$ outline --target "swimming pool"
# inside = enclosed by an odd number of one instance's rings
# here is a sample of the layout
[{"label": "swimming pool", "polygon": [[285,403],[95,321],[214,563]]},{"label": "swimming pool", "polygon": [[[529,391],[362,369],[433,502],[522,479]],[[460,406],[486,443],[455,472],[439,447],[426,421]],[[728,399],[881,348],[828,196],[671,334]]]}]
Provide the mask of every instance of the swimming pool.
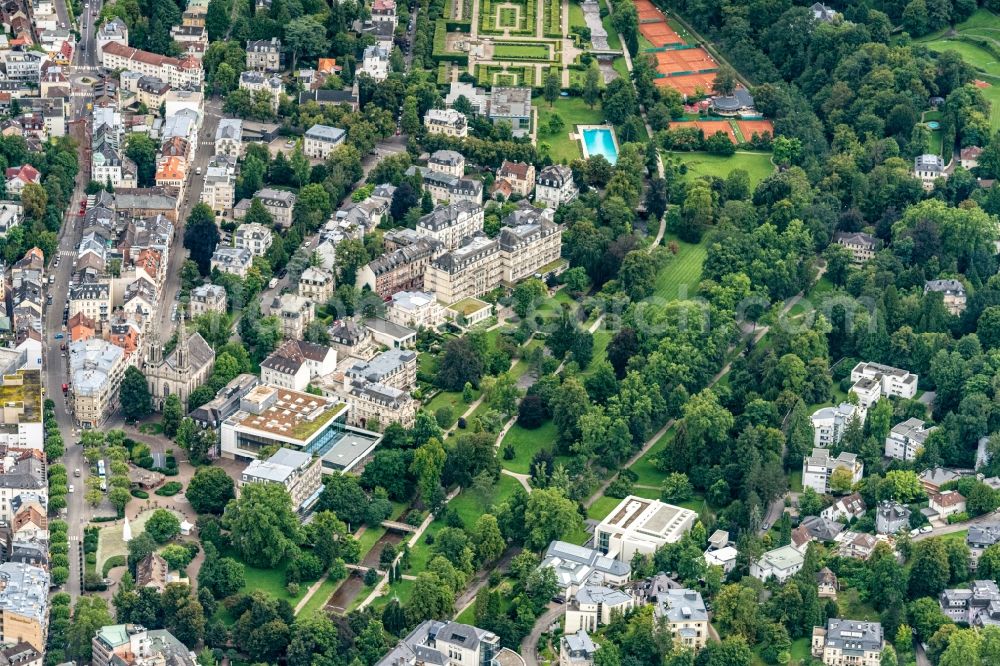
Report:
[{"label": "swimming pool", "polygon": [[940,128],[940,123],[937,121],[932,121],[927,121],[926,124],[928,128],[932,130],[936,130]]},{"label": "swimming pool", "polygon": [[611,165],[616,164],[618,151],[612,128],[588,128],[582,130],[582,136],[584,151],[584,157],[588,158],[595,155],[603,155]]}]

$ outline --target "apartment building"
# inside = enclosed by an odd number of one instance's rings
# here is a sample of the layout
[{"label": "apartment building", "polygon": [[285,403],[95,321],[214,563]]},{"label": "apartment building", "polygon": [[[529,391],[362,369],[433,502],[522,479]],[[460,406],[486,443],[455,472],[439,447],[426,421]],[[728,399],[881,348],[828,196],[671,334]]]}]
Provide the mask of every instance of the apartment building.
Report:
[{"label": "apartment building", "polygon": [[940,279],[927,281],[924,287],[924,292],[925,296],[930,293],[938,293],[942,294],[943,303],[947,311],[952,315],[957,316],[964,312],[967,302],[967,296],[965,287],[963,283],[956,279]]},{"label": "apartment building", "polygon": [[424,275],[423,289],[434,294],[441,303],[452,304],[467,298],[480,296],[499,286],[503,275],[499,254],[499,241],[480,235],[466,238],[461,246],[454,250],[441,255],[430,262]]},{"label": "apartment building", "polygon": [[791,544],[766,552],[756,561],[751,563],[750,570],[750,575],[762,581],[766,581],[773,577],[780,583],[784,583],[802,569],[804,562],[804,555]]},{"label": "apartment building", "polygon": [[386,308],[386,319],[395,324],[413,329],[424,328],[435,328],[445,322],[445,311],[433,294],[417,291],[401,291],[393,294]]},{"label": "apartment building", "polygon": [[293,509],[297,512],[307,509],[318,499],[322,487],[321,460],[307,453],[286,448],[281,448],[265,461],[257,459],[250,462],[240,475],[239,488],[243,489],[250,484],[276,484],[282,486],[291,497]]},{"label": "apartment building", "polygon": [[271,308],[272,313],[277,316],[281,325],[284,339],[293,340],[301,340],[304,336],[306,328],[315,318],[315,307],[313,301],[295,294],[285,293],[275,298]]},{"label": "apartment building", "polygon": [[39,82],[42,64],[45,60],[44,54],[34,51],[6,51],[3,56],[6,74],[9,80],[20,81]]},{"label": "apartment building", "polygon": [[513,136],[518,137],[527,136],[530,132],[533,113],[532,106],[532,91],[530,87],[493,87],[489,99],[487,115],[490,121],[495,125],[500,122],[506,122],[510,124]]},{"label": "apartment building", "polygon": [[332,296],[334,292],[334,278],[331,273],[319,267],[309,266],[304,270],[300,276],[298,284],[298,294],[303,297],[308,298],[314,302],[322,304],[327,302]]},{"label": "apartment building", "polygon": [[535,185],[535,201],[553,209],[570,202],[578,196],[578,190],[573,179],[572,170],[566,165],[550,165],[542,169],[537,175]]},{"label": "apartment building", "polygon": [[507,183],[512,194],[516,194],[522,197],[527,197],[535,187],[536,173],[534,165],[523,162],[513,162],[505,160],[497,171],[495,184],[501,181]]},{"label": "apartment building", "polygon": [[549,544],[538,568],[551,568],[555,573],[558,585],[564,597],[572,597],[581,586],[588,584],[596,584],[619,588],[629,582],[631,571],[630,563],[613,558],[603,554],[598,550],[561,541],[554,541]]},{"label": "apartment building", "polygon": [[280,72],[282,68],[281,41],[276,37],[269,40],[248,40],[246,48],[246,65],[249,70],[268,72]]},{"label": "apartment building", "polygon": [[594,543],[601,553],[629,563],[636,552],[651,555],[662,545],[679,541],[694,525],[698,515],[693,511],[661,502],[628,495],[594,529]]},{"label": "apartment building", "polygon": [[846,248],[851,252],[853,259],[853,263],[860,265],[873,258],[878,248],[879,243],[877,238],[869,234],[861,232],[836,232],[834,235],[834,242],[841,246]]},{"label": "apartment building", "polygon": [[649,600],[654,604],[654,617],[664,622],[670,630],[675,642],[687,649],[698,651],[705,646],[709,633],[709,620],[706,605],[699,592],[691,589],[670,587],[672,582],[663,574],[653,578],[648,596]]},{"label": "apartment building", "polygon": [[41,568],[18,562],[6,562],[0,565],[0,642],[10,646],[25,642],[39,652],[45,652],[48,621],[48,599],[50,580],[48,573]]},{"label": "apartment building", "polygon": [[375,82],[380,82],[385,80],[391,70],[390,51],[386,46],[380,44],[368,46],[364,49],[361,67],[359,68],[358,72],[368,74]]},{"label": "apartment building", "polygon": [[235,202],[236,170],[236,159],[222,155],[217,155],[211,158],[206,169],[201,196],[201,202],[206,204],[214,211],[217,218],[225,218],[229,216]]},{"label": "apartment building", "polygon": [[281,79],[275,75],[270,76],[258,71],[249,70],[241,73],[239,81],[239,88],[250,91],[254,97],[261,91],[266,92],[271,100],[272,110],[276,113],[279,109],[281,97],[284,91],[284,89]]},{"label": "apartment building", "polygon": [[307,130],[304,136],[303,151],[307,157],[325,160],[335,150],[344,144],[346,137],[345,130],[325,125],[315,124]]},{"label": "apartment building", "polygon": [[81,313],[94,321],[105,322],[109,319],[112,306],[112,298],[110,282],[104,281],[100,282],[88,282],[71,285],[69,291],[69,317]]},{"label": "apartment building", "polygon": [[973,627],[1000,626],[1000,589],[993,580],[974,580],[970,588],[946,589],[939,595],[939,604],[943,613],[956,623],[963,623]]},{"label": "apartment building", "polygon": [[517,209],[505,218],[498,239],[502,269],[502,279],[507,285],[511,285],[523,279],[537,275],[543,277],[543,273],[558,272],[565,267],[565,262],[561,261],[561,251],[563,227],[552,221],[551,209],[536,209],[523,200]]},{"label": "apartment building", "polygon": [[893,426],[885,441],[884,455],[888,458],[909,461],[914,460],[923,447],[927,437],[935,428],[934,426],[928,427],[924,421],[916,418],[911,418]]},{"label": "apartment building", "polygon": [[100,339],[93,338],[85,341],[72,342],[69,346],[70,373],[75,419],[80,426],[87,428],[99,427],[118,406],[118,392],[126,367],[124,349]]},{"label": "apartment building", "polygon": [[250,251],[242,248],[222,247],[218,247],[211,258],[211,269],[230,274],[236,275],[241,278],[245,278],[249,269],[252,265],[253,256]]},{"label": "apartment building", "polygon": [[814,448],[811,455],[804,457],[802,471],[802,486],[811,488],[822,495],[830,491],[830,478],[837,470],[844,470],[850,477],[852,487],[860,481],[863,474],[863,464],[854,453],[842,452],[835,458],[830,455],[830,451],[825,448]]},{"label": "apartment building", "polygon": [[833,407],[821,408],[812,414],[810,418],[814,431],[814,445],[818,447],[828,447],[839,443],[850,421],[855,418],[863,425],[867,411],[862,407],[845,402]]},{"label": "apartment building", "polygon": [[571,602],[566,606],[564,633],[571,634],[581,630],[592,632],[610,623],[613,617],[623,614],[636,606],[636,598],[627,591],[596,585],[585,585],[578,589]]},{"label": "apartment building", "polygon": [[462,154],[456,151],[450,150],[436,150],[428,157],[428,168],[433,171],[459,177],[464,176],[466,160]]},{"label": "apartment building", "polygon": [[879,534],[895,534],[901,531],[908,531],[910,527],[909,521],[911,513],[910,509],[896,501],[885,500],[879,503],[876,512],[876,532]]},{"label": "apartment building", "polygon": [[47,502],[47,492],[46,467],[41,455],[25,452],[0,475],[0,519],[10,523],[14,518],[17,506],[28,497],[37,497],[40,502]]},{"label": "apartment building", "polygon": [[881,392],[885,395],[905,399],[910,399],[916,396],[918,381],[918,376],[908,371],[877,363],[859,362],[851,371],[851,381],[856,382],[863,378],[869,378],[878,381],[881,385]]},{"label": "apartment building", "polygon": [[241,156],[243,149],[242,143],[243,123],[242,119],[234,118],[220,118],[214,138],[215,153],[221,155],[225,155],[236,158]]},{"label": "apartment building", "polygon": [[586,631],[581,629],[575,633],[561,636],[560,642],[559,666],[593,666],[596,652],[598,648]]},{"label": "apartment building", "polygon": [[466,201],[462,201],[437,208],[417,221],[416,228],[417,233],[439,243],[447,250],[454,250],[460,247],[466,238],[482,232],[484,221],[484,210],[480,205]]},{"label": "apartment building", "polygon": [[366,285],[383,300],[388,300],[398,291],[419,290],[425,289],[425,274],[432,261],[440,252],[440,245],[434,241],[424,238],[410,245],[385,254],[371,261],[359,270],[357,276],[357,286],[361,288]]},{"label": "apartment building", "polygon": [[425,115],[424,120],[424,124],[429,134],[441,134],[446,136],[459,137],[464,137],[468,136],[468,124],[466,116],[462,113],[453,109],[429,109]]},{"label": "apartment building", "polygon": [[270,188],[263,188],[254,194],[254,198],[260,200],[264,206],[271,214],[276,226],[287,229],[292,226],[292,215],[297,196],[292,192]]},{"label": "apartment building", "polygon": [[829,618],[825,627],[813,627],[811,656],[821,660],[825,666],[880,666],[884,644],[882,626],[877,622],[862,621],[834,618]]},{"label": "apartment building", "polygon": [[336,351],[326,346],[301,340],[292,339],[285,342],[267,357],[261,364],[261,382],[276,387],[304,391],[313,379],[327,375],[335,370],[337,361]]},{"label": "apartment building", "polygon": [[481,181],[467,178],[462,178],[425,167],[410,166],[405,173],[409,176],[420,174],[422,178],[422,185],[436,203],[467,201],[477,204],[482,204],[483,186]]},{"label": "apartment building", "polygon": [[258,223],[243,223],[236,228],[234,236],[234,245],[236,248],[245,249],[251,252],[255,256],[264,256],[272,245],[273,241],[273,235],[271,230],[263,225]]},{"label": "apartment building", "polygon": [[197,661],[192,651],[166,630],[149,630],[139,625],[127,624],[105,626],[98,630],[92,641],[92,666],[153,666],[158,665],[181,666],[197,666]]},{"label": "apartment building", "polygon": [[418,625],[374,666],[416,666],[424,664],[439,664],[477,666],[524,666],[524,659],[515,652],[500,646],[500,637],[493,633],[476,627],[451,621],[427,620]]},{"label": "apartment building", "polygon": [[203,83],[203,71],[201,63],[198,59],[190,55],[180,59],[157,54],[127,46],[115,41],[110,41],[99,51],[102,66],[109,70],[121,69],[135,71],[145,75],[154,76],[170,84],[172,88],[183,88],[198,89]]},{"label": "apartment building", "polygon": [[405,391],[412,390],[416,385],[417,361],[417,352],[406,349],[390,349],[377,355],[366,361],[358,360],[344,370],[344,376],[357,382],[369,382],[382,384]]}]

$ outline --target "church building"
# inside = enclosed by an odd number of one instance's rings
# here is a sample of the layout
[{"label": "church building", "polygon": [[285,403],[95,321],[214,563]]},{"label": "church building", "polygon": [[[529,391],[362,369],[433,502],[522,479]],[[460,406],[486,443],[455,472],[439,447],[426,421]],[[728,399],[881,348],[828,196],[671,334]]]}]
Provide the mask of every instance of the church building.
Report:
[{"label": "church building", "polygon": [[167,397],[172,394],[177,394],[185,411],[190,394],[198,387],[208,380],[214,367],[215,352],[198,331],[186,337],[182,334],[185,329],[183,313],[178,328],[178,344],[170,355],[163,359],[163,349],[158,336],[154,333],[150,344],[144,373],[146,377],[155,410],[160,411]]}]

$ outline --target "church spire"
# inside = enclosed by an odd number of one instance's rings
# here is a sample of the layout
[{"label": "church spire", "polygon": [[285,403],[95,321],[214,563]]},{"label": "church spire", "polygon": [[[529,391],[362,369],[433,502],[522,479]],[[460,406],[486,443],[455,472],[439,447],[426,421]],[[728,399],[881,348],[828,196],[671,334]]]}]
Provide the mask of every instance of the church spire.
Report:
[{"label": "church spire", "polygon": [[162,362],[162,346],[158,328],[153,328],[150,335],[150,340],[148,350],[148,364],[154,367],[160,365]]},{"label": "church spire", "polygon": [[187,342],[188,338],[185,323],[185,314],[182,308],[179,314],[177,353],[177,369],[182,370],[186,370],[189,363],[188,347]]}]

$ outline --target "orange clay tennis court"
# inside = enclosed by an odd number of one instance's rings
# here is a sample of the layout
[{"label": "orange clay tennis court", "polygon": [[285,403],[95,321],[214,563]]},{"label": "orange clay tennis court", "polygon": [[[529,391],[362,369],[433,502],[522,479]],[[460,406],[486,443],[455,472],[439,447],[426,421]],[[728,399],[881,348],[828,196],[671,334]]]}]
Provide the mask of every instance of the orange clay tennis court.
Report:
[{"label": "orange clay tennis court", "polygon": [[741,133],[746,141],[750,141],[755,132],[760,137],[767,133],[773,137],[774,133],[773,124],[768,120],[735,120],[736,123]]},{"label": "orange clay tennis court", "polygon": [[685,43],[676,32],[665,22],[656,22],[654,23],[640,23],[639,27],[642,35],[655,47],[660,47],[668,45],[679,45]]},{"label": "orange clay tennis court", "polygon": [[658,86],[663,87],[670,87],[676,90],[683,95],[692,96],[706,94],[711,92],[715,81],[715,73],[703,73],[699,74],[693,74],[676,76],[672,76],[654,79],[654,83]]},{"label": "orange clay tennis court", "polygon": [[677,72],[694,72],[700,70],[717,68],[717,64],[705,50],[701,48],[679,49],[656,52],[657,68],[660,72],[668,75]]},{"label": "orange clay tennis court", "polygon": [[737,142],[734,131],[728,121],[674,121],[670,123],[670,129],[675,129],[687,127],[695,127],[703,131],[705,138],[710,137],[720,131],[725,132],[729,137],[733,143]]}]

